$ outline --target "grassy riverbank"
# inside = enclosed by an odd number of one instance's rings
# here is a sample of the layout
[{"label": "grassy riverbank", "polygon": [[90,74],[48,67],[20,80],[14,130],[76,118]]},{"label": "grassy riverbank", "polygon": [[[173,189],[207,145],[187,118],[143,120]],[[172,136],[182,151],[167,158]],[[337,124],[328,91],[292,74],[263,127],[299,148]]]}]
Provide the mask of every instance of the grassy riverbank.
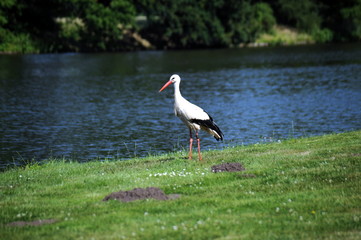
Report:
[{"label": "grassy riverbank", "polygon": [[266,46],[289,45],[312,44],[316,43],[316,40],[309,34],[300,32],[295,29],[290,28],[285,26],[281,26],[275,25],[271,32],[272,33],[264,33],[259,36],[253,44],[255,46]]},{"label": "grassy riverbank", "polygon": [[[126,161],[78,163],[53,160],[46,164],[13,169],[0,173],[0,239],[214,239],[361,239],[361,131],[299,139],[293,139],[278,143],[244,146],[217,151],[204,152],[204,163],[183,159],[184,153],[176,153]],[[149,186],[159,187],[167,194],[182,194],[179,199],[166,201],[142,200],[125,203],[112,200],[104,203],[102,199],[111,192]],[[211,173],[210,166],[224,162],[240,162],[246,168],[246,172],[237,172]],[[55,223],[38,226],[7,226],[8,223],[16,221],[32,221],[40,219],[53,219]]]}]

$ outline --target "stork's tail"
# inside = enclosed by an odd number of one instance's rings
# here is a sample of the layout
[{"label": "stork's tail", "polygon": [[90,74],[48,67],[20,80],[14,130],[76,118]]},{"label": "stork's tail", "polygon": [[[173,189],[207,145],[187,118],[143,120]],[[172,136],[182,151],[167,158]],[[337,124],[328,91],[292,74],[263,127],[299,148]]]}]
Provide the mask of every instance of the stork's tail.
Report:
[{"label": "stork's tail", "polygon": [[223,134],[219,127],[218,127],[211,117],[208,120],[192,119],[191,118],[190,122],[193,123],[200,125],[201,129],[202,129],[210,134],[214,136],[214,137],[217,141],[222,140],[224,135]]},{"label": "stork's tail", "polygon": [[219,141],[219,140],[223,141],[223,136],[224,136],[222,132],[218,126],[217,126],[215,122],[212,121],[213,125],[213,127],[212,128],[208,128],[209,130],[208,132],[213,135],[216,140]]}]

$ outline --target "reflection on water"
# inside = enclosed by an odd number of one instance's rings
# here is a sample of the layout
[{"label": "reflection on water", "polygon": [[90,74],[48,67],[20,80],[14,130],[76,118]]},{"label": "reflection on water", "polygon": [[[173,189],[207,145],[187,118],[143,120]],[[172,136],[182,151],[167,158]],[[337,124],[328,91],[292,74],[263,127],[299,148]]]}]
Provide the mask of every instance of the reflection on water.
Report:
[{"label": "reflection on water", "polygon": [[0,112],[1,130],[0,167],[33,159],[40,160],[51,157],[62,157],[85,161],[96,159],[120,159],[170,151],[186,148],[188,130],[173,114],[173,88],[168,88],[159,95],[158,90],[174,72],[182,76],[181,90],[184,96],[210,113],[225,134],[225,143],[218,143],[210,136],[201,133],[203,149],[221,148],[228,145],[254,143],[266,139],[271,140],[361,129],[361,44],[272,48],[187,51],[121,53],[117,54],[80,54],[0,56],[0,91],[1,105]]}]

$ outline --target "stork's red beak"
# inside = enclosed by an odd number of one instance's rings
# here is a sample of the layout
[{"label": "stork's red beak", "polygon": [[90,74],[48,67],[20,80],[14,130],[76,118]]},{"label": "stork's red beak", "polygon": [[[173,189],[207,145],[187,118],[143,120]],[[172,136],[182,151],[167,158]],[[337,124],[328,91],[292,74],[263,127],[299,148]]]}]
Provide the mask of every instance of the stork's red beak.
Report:
[{"label": "stork's red beak", "polygon": [[172,84],[172,81],[170,80],[158,91],[161,92],[162,91],[171,84]]}]

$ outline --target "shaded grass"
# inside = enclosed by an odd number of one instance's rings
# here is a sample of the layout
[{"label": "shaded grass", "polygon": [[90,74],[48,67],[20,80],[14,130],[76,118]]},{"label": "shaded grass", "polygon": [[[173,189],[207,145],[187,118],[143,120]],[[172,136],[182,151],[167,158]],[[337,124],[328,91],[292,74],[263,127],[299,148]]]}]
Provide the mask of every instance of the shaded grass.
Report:
[{"label": "shaded grass", "polygon": [[[204,152],[204,162],[184,160],[185,152],[181,152],[124,161],[111,161],[82,163],[52,160],[42,165],[35,164],[9,170],[0,174],[0,239],[179,239],[361,239],[361,196],[360,192],[361,148],[361,131],[347,133],[300,139],[287,140],[281,143],[263,144],[230,148],[220,151],[212,151]],[[182,194],[180,199],[167,201],[145,200],[126,203],[115,201],[102,202],[103,198],[111,192],[149,186],[159,187],[167,194]],[[248,171],[240,173],[210,173],[210,166],[224,162],[241,162]],[[10,227],[5,224],[15,221],[33,221],[38,219],[57,219],[56,223],[42,226]]]}]

